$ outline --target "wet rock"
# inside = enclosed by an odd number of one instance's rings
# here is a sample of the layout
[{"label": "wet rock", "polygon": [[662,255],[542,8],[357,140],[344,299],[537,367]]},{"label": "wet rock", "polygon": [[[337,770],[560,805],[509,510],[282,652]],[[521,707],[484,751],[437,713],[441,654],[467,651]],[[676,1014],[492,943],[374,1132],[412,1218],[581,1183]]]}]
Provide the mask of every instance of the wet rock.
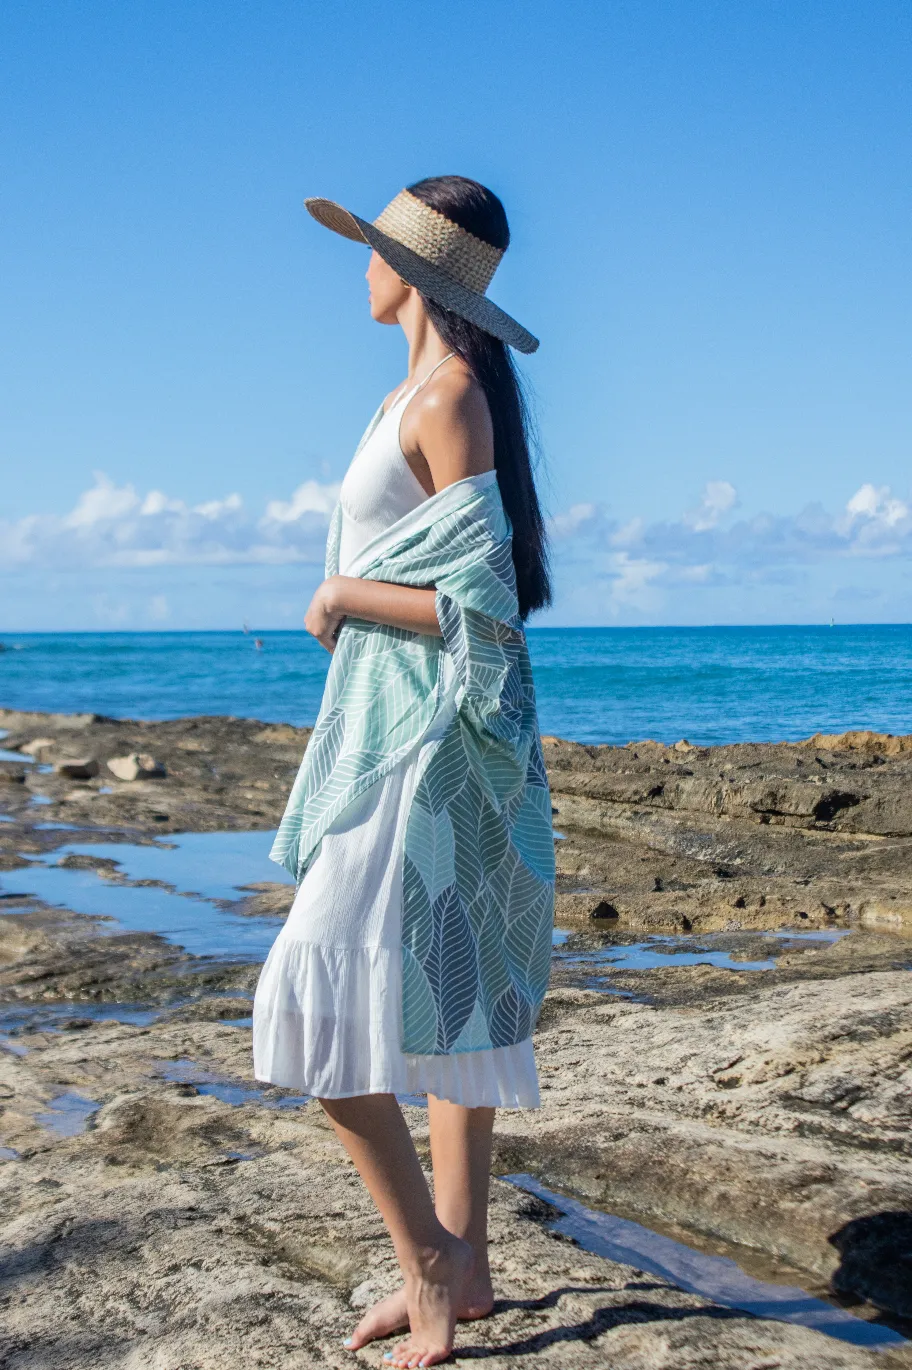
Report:
[{"label": "wet rock", "polygon": [[[604,1205],[685,1226],[770,1252],[829,1280],[841,1264],[833,1235],[881,1214],[912,1210],[912,1098],[907,1085],[908,1054],[912,1048],[912,975],[900,970],[751,990],[748,976],[740,996],[713,1000],[711,987],[691,1008],[618,1002],[587,990],[553,990],[537,1041],[544,1107],[538,1116],[504,1113],[497,1128],[502,1168],[529,1171]],[[868,1268],[867,1282],[852,1291],[865,1299],[878,1281],[880,1305],[898,1312],[895,1280],[878,1280],[877,1263],[842,1259],[839,1287],[847,1292],[857,1270]]]},{"label": "wet rock", "polygon": [[56,763],[54,769],[56,774],[68,779],[91,779],[99,774],[99,762],[94,758],[81,758],[79,759],[66,759]]},{"label": "wet rock", "polygon": [[94,855],[69,853],[57,863],[60,868],[90,870],[103,879],[119,882],[123,880],[123,876],[117,862],[110,858],[100,857]]},{"label": "wet rock", "polygon": [[107,767],[117,778],[123,781],[133,781],[139,779],[155,779],[164,778],[167,774],[166,768],[162,762],[158,761],[149,753],[132,753],[126,756],[112,758],[108,760]]},{"label": "wet rock", "polygon": [[250,896],[237,906],[236,911],[244,915],[273,917],[277,915],[286,916],[291,907],[295,893],[294,887],[278,882],[259,882],[242,887],[244,891],[251,891]]},{"label": "wet rock", "polygon": [[685,754],[649,741],[622,747],[585,746],[546,738],[544,748],[552,790],[554,821],[565,837],[556,847],[559,918],[586,920],[602,901],[616,908],[622,926],[656,929],[690,925],[699,931],[725,927],[736,909],[743,924],[771,928],[800,919],[822,927],[832,918],[871,925],[912,925],[912,739],[849,734],[824,748],[803,744],[756,744],[700,749]]},{"label": "wet rock", "polygon": [[[200,717],[154,722],[110,719],[99,715],[56,715],[0,710],[0,727],[10,732],[4,746],[14,747],[39,735],[51,739],[64,757],[74,754],[73,735],[78,731],[86,755],[115,758],[150,755],[167,770],[167,808],[162,808],[162,790],[159,780],[140,775],[134,780],[119,780],[107,795],[93,787],[91,800],[93,822],[148,832],[169,832],[275,828],[281,816],[311,730],[283,725],[264,726],[263,721],[215,717]],[[67,795],[66,776],[41,773],[27,782],[30,793],[48,801],[42,818],[53,820]]]},{"label": "wet rock", "polygon": [[7,911],[0,920],[0,998],[19,1004],[69,1000],[75,1003],[168,1003],[208,992],[233,989],[248,990],[255,986],[260,967],[196,959],[154,933],[111,932],[105,921],[42,906],[38,901],[28,901],[27,911]]},{"label": "wet rock", "polygon": [[[772,1322],[764,1328],[761,1345],[754,1339],[756,1326],[746,1327],[741,1320],[696,1316],[676,1324],[656,1326],[649,1317],[647,1305],[643,1322],[616,1328],[605,1339],[605,1347],[614,1353],[616,1366],[625,1370],[707,1370],[711,1367],[736,1366],[741,1370],[846,1370],[855,1363],[856,1350],[837,1343],[823,1348],[813,1336]],[[908,1363],[904,1355],[901,1360],[890,1357],[877,1361],[883,1368]]]},{"label": "wet rock", "polygon": [[169,1011],[166,1015],[170,1021],[207,1021],[240,1020],[248,1018],[252,1012],[252,999],[212,994],[196,998]]},{"label": "wet rock", "polygon": [[47,713],[0,709],[0,726],[10,731],[21,730],[27,734],[37,728],[45,728],[55,735],[59,732],[70,733],[83,730],[99,722],[115,722],[95,713]]},{"label": "wet rock", "polygon": [[906,1318],[912,1318],[912,1211],[878,1212],[851,1221],[829,1238],[839,1255],[840,1263],[833,1276],[833,1286],[840,1293],[850,1297],[867,1299],[877,1307],[895,1312]]}]

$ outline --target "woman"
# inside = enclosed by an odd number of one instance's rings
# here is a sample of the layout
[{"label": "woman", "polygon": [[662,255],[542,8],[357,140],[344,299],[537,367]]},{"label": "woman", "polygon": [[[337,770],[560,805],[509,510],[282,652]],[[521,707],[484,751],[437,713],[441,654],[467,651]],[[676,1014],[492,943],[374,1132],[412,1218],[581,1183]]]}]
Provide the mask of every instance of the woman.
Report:
[{"label": "woman", "polygon": [[[305,626],[333,655],[319,716],[272,852],[300,882],[293,907],[263,969],[253,1009],[256,1078],[307,1091],[319,1099],[388,1225],[404,1278],[404,1288],[369,1311],[345,1344],[353,1349],[407,1326],[410,1335],[385,1358],[397,1367],[431,1366],[450,1355],[456,1320],[485,1317],[494,1306],[485,1236],[494,1108],[538,1106],[538,1089],[531,1035],[547,983],[553,915],[554,864],[551,819],[523,621],[550,598],[542,517],[531,474],[524,407],[506,342],[528,353],[538,342],[484,295],[510,236],[498,197],[474,181],[452,176],[424,180],[401,192],[372,224],[323,199],[305,202],[319,223],[373,248],[367,273],[372,318],[402,327],[409,345],[408,377],[375,413],[345,477],[329,533],[326,574],[307,611]],[[433,1202],[395,1094],[427,1093],[434,1181]]]}]

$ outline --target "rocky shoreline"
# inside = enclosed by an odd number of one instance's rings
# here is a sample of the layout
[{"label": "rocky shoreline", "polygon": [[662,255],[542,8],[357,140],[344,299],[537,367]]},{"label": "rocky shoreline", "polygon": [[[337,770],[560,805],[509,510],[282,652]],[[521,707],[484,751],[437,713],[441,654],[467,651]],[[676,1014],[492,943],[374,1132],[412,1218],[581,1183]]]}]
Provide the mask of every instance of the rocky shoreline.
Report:
[{"label": "rocky shoreline", "polygon": [[[864,1319],[912,1320],[912,1014],[912,738],[851,734],[778,745],[592,747],[546,737],[559,869],[557,923],[564,933],[537,1038],[543,1109],[498,1115],[496,1173],[528,1172],[568,1194],[818,1295],[833,1291]],[[4,1239],[0,1365],[11,1368],[308,1366],[353,1364],[340,1345],[358,1309],[395,1278],[388,1242],[314,1103],[251,1081],[248,1016],[258,957],[192,954],[173,939],[92,916],[94,889],[116,898],[189,896],[167,876],[135,878],[115,851],[160,846],[178,834],[265,831],[277,825],[309,731],[236,718],[193,718],[160,723],[0,711],[0,1022],[0,1144]],[[457,1359],[619,1367],[852,1367],[912,1364],[912,1347],[869,1350],[787,1322],[757,1318],[580,1248],[555,1231],[549,1205],[499,1180],[494,1187],[495,1316],[460,1331]],[[267,938],[291,900],[289,885],[261,879],[217,905]],[[82,912],[30,892],[34,870],[79,883]],[[418,1145],[426,1145],[424,1110],[408,1106]],[[382,1345],[357,1357],[379,1365]]]}]

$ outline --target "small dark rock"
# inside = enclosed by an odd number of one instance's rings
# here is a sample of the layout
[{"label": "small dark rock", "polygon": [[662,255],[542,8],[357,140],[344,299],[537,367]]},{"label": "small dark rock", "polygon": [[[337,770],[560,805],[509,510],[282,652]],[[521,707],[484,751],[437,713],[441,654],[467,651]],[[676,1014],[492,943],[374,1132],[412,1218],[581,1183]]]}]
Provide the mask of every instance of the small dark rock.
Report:
[{"label": "small dark rock", "polygon": [[619,912],[613,904],[603,900],[593,909],[590,915],[590,919],[601,920],[615,920],[619,918]]}]

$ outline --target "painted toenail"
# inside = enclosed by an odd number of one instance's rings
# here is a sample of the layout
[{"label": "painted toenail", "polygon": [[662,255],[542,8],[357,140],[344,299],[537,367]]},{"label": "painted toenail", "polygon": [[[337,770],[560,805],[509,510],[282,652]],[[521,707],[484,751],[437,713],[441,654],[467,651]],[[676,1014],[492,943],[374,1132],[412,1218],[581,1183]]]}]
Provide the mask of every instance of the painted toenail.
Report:
[{"label": "painted toenail", "polygon": [[344,1339],[342,1344],[346,1347],[352,1346],[353,1338],[349,1337]]}]

